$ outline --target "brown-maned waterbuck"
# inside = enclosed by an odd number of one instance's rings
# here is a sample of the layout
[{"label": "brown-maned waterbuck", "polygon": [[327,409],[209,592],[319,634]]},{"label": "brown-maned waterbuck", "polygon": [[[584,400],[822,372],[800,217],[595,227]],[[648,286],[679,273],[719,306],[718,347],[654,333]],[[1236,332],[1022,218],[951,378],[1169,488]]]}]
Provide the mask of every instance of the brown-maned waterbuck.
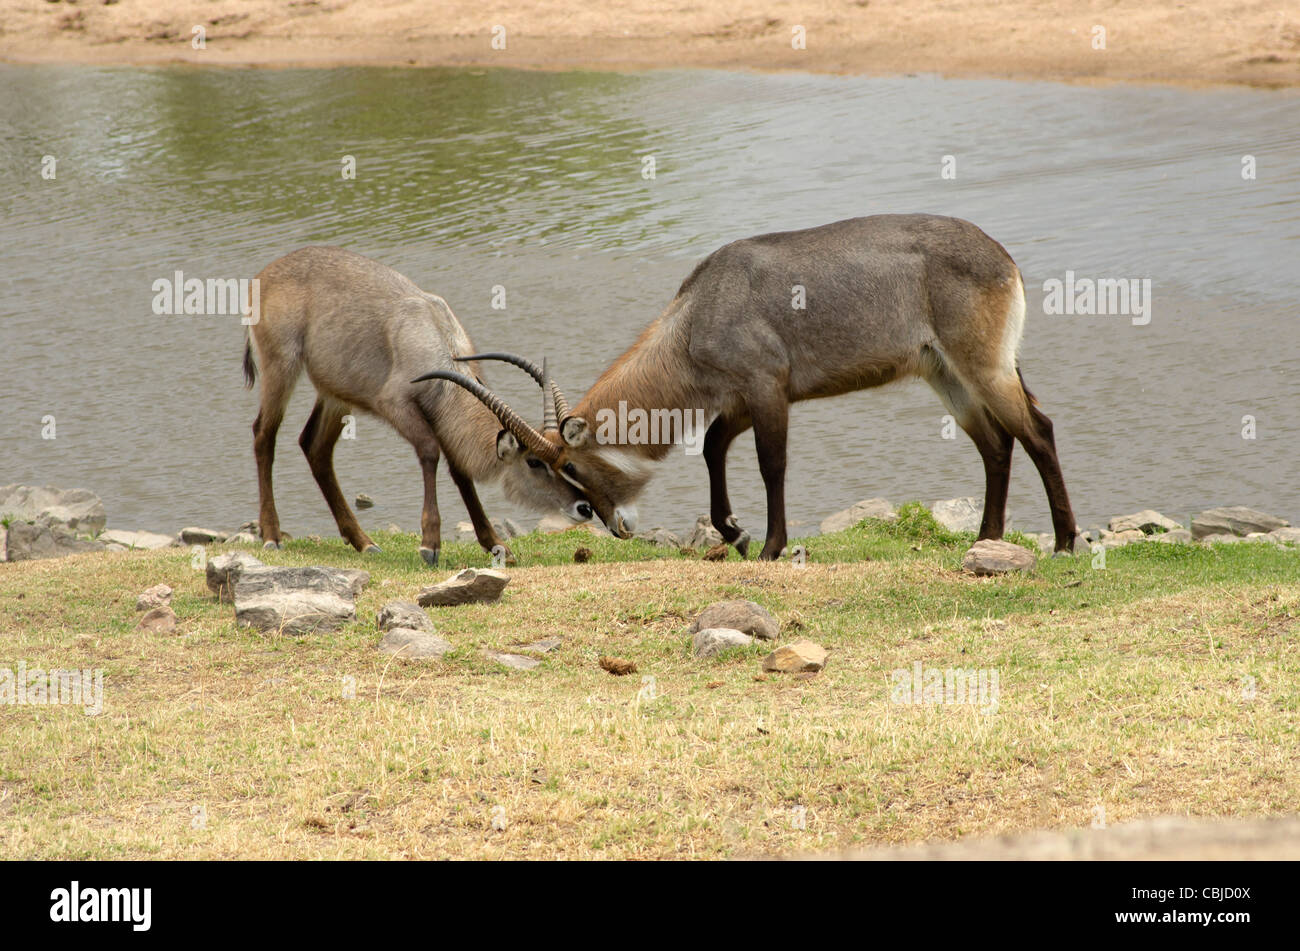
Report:
[{"label": "brown-maned waterbuck", "polygon": [[632,533],[632,502],[650,477],[645,463],[665,457],[672,440],[649,438],[613,422],[638,413],[683,428],[694,411],[711,420],[702,447],[710,478],[711,520],[744,557],[750,540],[732,515],[725,479],[725,455],[736,436],[752,426],[767,499],[767,534],[760,558],[777,559],[787,541],[784,492],[789,403],[834,396],[918,375],[932,386],[981,453],[987,480],[980,539],[1002,537],[1013,441],[1018,438],[1037,467],[1048,495],[1058,552],[1072,552],[1076,526],[1058,460],[1051,423],[1024,384],[1017,361],[1026,310],[1022,276],[1007,251],[973,224],[954,218],[917,214],[863,217],[805,230],[768,234],[733,242],[712,253],[687,276],[670,305],[597,380],[571,413],[559,406],[560,431],[545,434],[552,449],[540,454],[551,469],[581,491],[610,529],[623,538]]},{"label": "brown-maned waterbuck", "polygon": [[[483,549],[510,554],[483,511],[473,483],[501,479],[506,497],[533,510],[563,510],[577,521],[591,517],[592,510],[579,490],[556,475],[536,455],[549,455],[555,446],[477,380],[452,371],[455,357],[473,352],[473,343],[445,301],[381,263],[340,248],[308,247],[278,258],[259,273],[260,310],[251,326],[243,357],[246,382],[250,389],[261,371],[260,409],[253,427],[260,500],[260,531],[266,547],[281,547],[282,535],[272,493],[272,472],[276,435],[294,385],[304,368],[316,389],[318,400],[298,441],[343,537],[359,551],[379,550],[357,522],[340,489],[333,467],[333,450],[344,428],[344,417],[356,408],[385,420],[413,446],[425,477],[420,555],[436,566],[440,547],[440,518],[436,497],[436,468],[443,452]],[[412,377],[431,366],[445,368],[452,384],[413,384]],[[544,398],[544,429],[555,430],[554,401]]]}]

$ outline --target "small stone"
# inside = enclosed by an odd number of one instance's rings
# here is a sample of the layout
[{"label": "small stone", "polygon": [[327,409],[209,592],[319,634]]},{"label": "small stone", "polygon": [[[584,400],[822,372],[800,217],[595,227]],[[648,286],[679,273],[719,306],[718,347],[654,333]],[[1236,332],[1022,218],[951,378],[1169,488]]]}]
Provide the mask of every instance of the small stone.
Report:
[{"label": "small stone", "polygon": [[707,658],[733,648],[748,646],[753,643],[753,638],[738,630],[726,628],[706,628],[696,632],[693,639],[693,649],[696,657]]},{"label": "small stone", "polygon": [[490,659],[502,665],[513,669],[524,670],[534,669],[540,665],[541,661],[535,658],[517,654],[489,651],[484,651],[484,655]]},{"label": "small stone", "polygon": [[365,493],[358,493],[354,500],[356,508],[362,510],[373,508],[375,504],[374,499]]},{"label": "small stone", "polygon": [[216,556],[207,560],[205,572],[207,586],[222,601],[231,601],[234,583],[238,576],[245,568],[263,566],[262,562],[251,555],[241,552]]},{"label": "small stone", "polygon": [[441,583],[426,587],[419,592],[417,600],[421,607],[462,605],[468,603],[492,603],[498,601],[510,578],[505,573],[494,570],[467,568]]},{"label": "small stone", "polygon": [[1109,530],[1114,533],[1119,533],[1127,531],[1139,531],[1148,535],[1156,534],[1183,528],[1179,523],[1164,516],[1155,510],[1147,509],[1133,514],[1115,517],[1109,521]]},{"label": "small stone", "polygon": [[1194,539],[1199,539],[1218,534],[1245,536],[1253,532],[1270,532],[1276,529],[1290,526],[1288,521],[1260,511],[1241,506],[1229,506],[1211,509],[1200,513],[1193,518],[1191,528]]},{"label": "small stone", "polygon": [[848,529],[857,525],[865,519],[876,519],[891,521],[898,519],[897,512],[889,502],[882,498],[873,498],[857,502],[849,508],[829,516],[820,523],[820,530],[823,535]]},{"label": "small stone", "polygon": [[599,658],[599,664],[601,668],[616,676],[623,676],[635,673],[637,672],[637,667],[635,663],[621,658],[606,655]]},{"label": "small stone", "polygon": [[454,647],[451,643],[425,630],[418,630],[407,628],[395,627],[388,630],[378,645],[378,650],[383,653],[390,654],[404,660],[417,660],[440,659]]},{"label": "small stone", "polygon": [[724,543],[723,537],[712,524],[710,516],[701,514],[697,519],[694,529],[686,542],[685,547],[693,549],[706,548],[712,548]]},{"label": "small stone", "polygon": [[699,631],[714,628],[730,629],[761,639],[773,640],[778,637],[780,626],[776,618],[759,604],[748,600],[733,600],[714,603],[705,608],[694,620],[688,633],[693,634]]},{"label": "small stone", "polygon": [[154,633],[173,633],[176,627],[177,616],[169,606],[161,606],[152,609],[142,616],[138,624],[140,629]]},{"label": "small stone", "polygon": [[226,538],[225,544],[230,545],[257,545],[261,540],[254,534],[247,532],[237,532]]},{"label": "small stone", "polygon": [[802,671],[819,671],[824,668],[828,653],[822,646],[805,639],[801,639],[790,644],[782,646],[765,658],[762,665],[764,671],[773,672],[794,673]]},{"label": "small stone", "polygon": [[182,529],[179,535],[181,542],[186,545],[205,545],[224,541],[227,537],[226,533],[195,527],[188,527]]},{"label": "small stone", "polygon": [[984,539],[976,542],[965,554],[962,564],[963,569],[979,576],[985,576],[1003,574],[1015,571],[1028,571],[1035,567],[1037,560],[1036,554],[1023,547],[1001,540]]},{"label": "small stone", "polygon": [[377,614],[377,625],[380,630],[388,630],[400,628],[431,632],[435,630],[433,622],[418,604],[405,601],[391,601],[384,605]]},{"label": "small stone", "polygon": [[174,591],[170,586],[160,583],[147,589],[138,596],[136,607],[136,611],[148,611],[152,609],[169,605]]}]

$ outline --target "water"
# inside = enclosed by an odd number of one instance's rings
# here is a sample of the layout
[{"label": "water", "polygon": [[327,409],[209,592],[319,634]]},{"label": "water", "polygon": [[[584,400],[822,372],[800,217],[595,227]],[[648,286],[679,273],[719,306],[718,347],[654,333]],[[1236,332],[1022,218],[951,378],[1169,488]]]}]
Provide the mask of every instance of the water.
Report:
[{"label": "water", "polygon": [[[278,255],[308,243],[338,244],[378,258],[449,301],[480,347],[547,355],[572,401],[666,304],[696,260],[734,238],[872,213],[926,211],[969,218],[1005,245],[1025,272],[1030,312],[1021,357],[1027,381],[1055,422],[1064,472],[1082,525],[1149,505],[1179,518],[1208,505],[1241,503],[1300,518],[1297,275],[1300,252],[1300,98],[1294,92],[1070,87],[1055,84],[679,72],[639,74],[352,69],[321,71],[0,67],[0,344],[0,481],[91,487],[104,498],[112,527],[173,531],[185,523],[230,528],[255,515],[257,497],[250,428],[257,397],[241,387],[242,328],[237,318],[155,316],[151,283],[180,269],[192,277],[249,277]],[[810,524],[864,496],[932,499],[983,493],[982,465],[968,439],[941,439],[943,408],[924,384],[909,383],[794,408],[788,490],[790,519]],[[360,516],[367,527],[417,527],[422,485],[413,451],[382,424],[364,417],[335,455],[345,493],[368,492],[378,504]],[[1042,282],[1075,275],[1151,279],[1154,310],[1146,327],[1120,317],[1044,316]],[[293,534],[335,530],[295,442],[313,398],[304,380],[282,428],[275,480],[283,527]],[[708,504],[703,460],[672,456],[641,503],[643,524],[685,529]],[[740,521],[761,535],[765,503],[748,434],[731,451],[731,496]],[[1022,451],[1016,453],[1010,499],[1013,526],[1045,530],[1050,523],[1041,484]],[[521,372],[493,366],[488,380],[515,405],[535,415],[538,391]],[[445,527],[466,517],[446,474],[439,489]],[[492,488],[483,493],[489,513],[519,515]],[[356,180],[340,176],[343,155],[356,157]],[[1255,155],[1257,178],[1242,179],[1242,156]],[[41,179],[44,155],[56,158],[56,180]],[[491,308],[494,285],[506,287],[506,310]],[[955,157],[956,179],[941,178],[943,156]],[[54,416],[56,439],[42,439],[43,417]],[[642,177],[645,155],[655,158],[654,180]],[[1255,439],[1242,439],[1245,416],[1254,417]]]}]

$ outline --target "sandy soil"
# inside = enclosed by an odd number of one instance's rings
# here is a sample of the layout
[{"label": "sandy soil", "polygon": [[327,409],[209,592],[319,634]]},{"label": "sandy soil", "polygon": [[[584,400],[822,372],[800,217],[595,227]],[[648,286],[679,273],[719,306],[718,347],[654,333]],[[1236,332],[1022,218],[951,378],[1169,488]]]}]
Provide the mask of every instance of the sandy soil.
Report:
[{"label": "sandy soil", "polygon": [[[258,66],[407,65],[488,65],[546,69],[694,67],[866,74],[923,73],[1087,82],[1124,81],[1292,86],[1300,83],[1300,8],[1283,0],[1090,0],[1002,0],[996,3],[954,0],[721,0],[577,5],[571,0],[440,0],[222,0],[218,2],[135,0],[0,0],[0,61],[113,64],[185,63]],[[207,32],[204,50],[190,47],[196,24]],[[806,49],[792,49],[795,26],[806,28]],[[493,49],[493,27],[505,27],[505,50]],[[1105,50],[1094,49],[1094,27],[1105,27]]]}]

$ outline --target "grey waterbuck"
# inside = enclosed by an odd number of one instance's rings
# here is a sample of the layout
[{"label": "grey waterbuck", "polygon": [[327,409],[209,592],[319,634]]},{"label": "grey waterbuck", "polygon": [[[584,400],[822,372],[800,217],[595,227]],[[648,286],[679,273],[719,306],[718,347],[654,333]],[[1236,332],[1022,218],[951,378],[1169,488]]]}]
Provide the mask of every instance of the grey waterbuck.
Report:
[{"label": "grey waterbuck", "polygon": [[610,421],[634,408],[677,424],[698,408],[711,420],[702,447],[709,474],[712,523],[744,557],[750,541],[732,515],[724,474],[727,449],[736,436],[752,426],[767,499],[767,534],[760,558],[778,558],[787,541],[784,494],[789,404],[878,386],[912,375],[928,381],[982,454],[986,478],[985,505],[979,538],[1002,537],[1013,440],[1019,439],[1038,469],[1047,492],[1058,551],[1072,551],[1076,526],[1058,461],[1052,424],[1025,386],[1017,362],[1026,309],[1021,274],[1006,250],[974,225],[955,218],[918,214],[861,217],[810,229],[757,236],[725,245],[696,266],[667,308],[599,378],[571,413],[562,408],[559,432],[546,433],[552,450],[540,454],[555,473],[579,489],[610,529],[623,538],[631,534],[632,502],[649,479],[646,463],[666,456],[669,441],[615,438]]},{"label": "grey waterbuck", "polygon": [[[537,510],[561,509],[577,520],[590,517],[592,511],[578,489],[553,475],[532,450],[550,451],[552,444],[476,380],[448,371],[451,384],[412,383],[413,375],[432,366],[453,370],[455,356],[473,353],[473,343],[443,298],[423,291],[401,274],[369,258],[338,248],[308,247],[278,258],[259,273],[260,307],[244,350],[246,384],[251,388],[261,370],[260,410],[253,427],[260,500],[260,531],[266,547],[280,547],[282,535],[271,489],[276,434],[294,385],[304,368],[316,389],[318,400],[298,441],[343,537],[359,551],[379,550],[357,522],[340,489],[333,467],[333,450],[344,428],[344,417],[355,409],[383,418],[414,447],[425,478],[420,553],[426,562],[437,565],[440,546],[440,518],[436,498],[436,468],[444,452],[452,479],[463,498],[479,542],[487,551],[503,545],[484,512],[473,483],[501,479],[508,498]],[[544,399],[544,416],[553,429],[553,400]]]}]

